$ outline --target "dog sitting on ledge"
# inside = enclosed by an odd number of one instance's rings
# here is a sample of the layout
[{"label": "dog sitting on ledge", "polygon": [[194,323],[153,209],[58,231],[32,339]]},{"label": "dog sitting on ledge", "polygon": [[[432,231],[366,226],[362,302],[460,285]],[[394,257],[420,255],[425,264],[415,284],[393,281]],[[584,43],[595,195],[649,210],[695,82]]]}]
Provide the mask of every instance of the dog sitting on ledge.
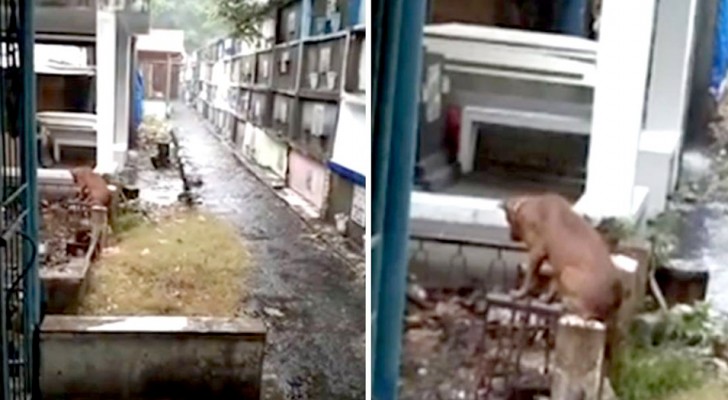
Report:
[{"label": "dog sitting on ledge", "polygon": [[554,194],[544,194],[510,198],[501,205],[505,212],[510,228],[511,239],[525,244],[528,251],[528,264],[524,281],[521,287],[512,294],[515,299],[526,297],[536,288],[540,269],[546,262],[551,268],[552,272],[547,291],[540,299],[550,302],[558,295],[567,311],[583,318],[611,322],[620,308],[623,292],[619,273],[612,261],[609,249],[603,238],[584,218],[573,211],[570,203],[561,196]]},{"label": "dog sitting on ledge", "polygon": [[80,198],[89,205],[94,205],[103,206],[109,209],[111,201],[111,192],[108,187],[106,181],[98,174],[88,167],[76,167],[71,170],[71,174],[75,185],[79,188]]}]

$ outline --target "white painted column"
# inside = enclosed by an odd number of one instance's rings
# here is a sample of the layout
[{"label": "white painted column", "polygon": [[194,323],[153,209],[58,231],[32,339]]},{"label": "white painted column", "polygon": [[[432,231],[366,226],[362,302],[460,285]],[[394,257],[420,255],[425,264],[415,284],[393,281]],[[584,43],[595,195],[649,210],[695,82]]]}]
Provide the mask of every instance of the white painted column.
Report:
[{"label": "white painted column", "polygon": [[633,210],[633,193],[640,135],[642,129],[647,77],[651,47],[655,0],[628,1],[624,0],[607,0],[603,2],[597,60],[597,82],[594,99],[590,147],[588,157],[586,191],[583,202],[590,213],[599,216],[629,216]]},{"label": "white painted column", "polygon": [[651,74],[645,128],[651,130],[670,130],[677,129],[683,131],[688,101],[688,89],[692,68],[692,52],[694,41],[695,24],[697,5],[697,0],[660,0],[657,9],[657,17],[653,57],[650,70]]},{"label": "white painted column", "polygon": [[650,71],[650,80],[647,99],[645,128],[641,139],[636,184],[650,188],[647,211],[647,216],[651,217],[665,210],[667,197],[674,189],[677,182],[679,161],[685,129],[685,123],[689,99],[689,91],[692,72],[692,56],[695,39],[695,24],[698,0],[661,0],[658,4],[654,47]]},{"label": "white painted column", "polygon": [[130,72],[131,56],[131,35],[123,24],[117,24],[115,76],[116,87],[115,110],[114,158],[117,165],[122,165],[125,161],[128,148],[129,125],[130,103],[130,87],[129,83],[131,78]]},{"label": "white painted column", "polygon": [[116,123],[115,119],[116,81],[116,38],[117,30],[115,13],[107,11],[98,10],[96,22],[96,57],[97,69],[96,73],[97,123],[96,170],[101,173],[113,173],[117,167],[114,161],[114,147]]}]

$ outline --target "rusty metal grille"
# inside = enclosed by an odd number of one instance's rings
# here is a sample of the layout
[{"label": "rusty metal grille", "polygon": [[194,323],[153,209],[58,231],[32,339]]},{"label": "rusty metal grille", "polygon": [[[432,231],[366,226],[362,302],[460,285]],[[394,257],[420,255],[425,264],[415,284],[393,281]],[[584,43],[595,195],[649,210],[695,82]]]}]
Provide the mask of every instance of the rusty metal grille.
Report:
[{"label": "rusty metal grille", "polygon": [[410,269],[415,275],[432,275],[432,282],[422,282],[426,287],[443,283],[458,287],[467,285],[483,292],[485,309],[481,317],[485,319],[485,332],[477,349],[477,385],[472,391],[477,399],[503,399],[518,395],[540,394],[550,385],[550,365],[555,342],[556,324],[563,311],[560,304],[548,304],[530,299],[515,301],[508,293],[519,286],[522,276],[520,265],[525,259],[525,249],[521,244],[477,239],[431,237],[414,235],[410,237]]}]

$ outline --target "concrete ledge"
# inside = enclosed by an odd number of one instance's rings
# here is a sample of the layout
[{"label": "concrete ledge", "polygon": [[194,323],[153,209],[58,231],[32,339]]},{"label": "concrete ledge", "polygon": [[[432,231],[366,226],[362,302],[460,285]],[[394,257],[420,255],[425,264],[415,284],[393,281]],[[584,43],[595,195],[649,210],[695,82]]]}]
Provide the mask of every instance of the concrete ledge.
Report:
[{"label": "concrete ledge", "polygon": [[47,312],[51,314],[62,314],[73,308],[76,304],[83,290],[87,275],[89,271],[90,264],[85,257],[74,257],[64,267],[44,268],[39,269],[40,280],[46,293],[47,305]]},{"label": "concrete ledge", "polygon": [[[413,191],[411,195],[410,219],[411,225],[410,230],[413,235],[434,238],[461,238],[466,239],[479,238],[509,243],[509,229],[504,213],[499,207],[499,199],[477,197]],[[633,191],[632,212],[626,217],[640,224],[644,220],[649,191],[645,186],[635,186]],[[604,216],[599,213],[601,203],[609,199],[599,199],[584,194],[573,207],[576,212],[586,215],[595,219],[600,219]]]},{"label": "concrete ledge", "polygon": [[42,392],[45,399],[88,398],[118,399],[123,398],[146,399],[201,399],[205,398],[258,399],[260,394],[262,367],[267,332],[260,321],[243,318],[222,318],[159,316],[125,317],[47,316],[41,327],[40,343],[41,349],[40,378]]}]

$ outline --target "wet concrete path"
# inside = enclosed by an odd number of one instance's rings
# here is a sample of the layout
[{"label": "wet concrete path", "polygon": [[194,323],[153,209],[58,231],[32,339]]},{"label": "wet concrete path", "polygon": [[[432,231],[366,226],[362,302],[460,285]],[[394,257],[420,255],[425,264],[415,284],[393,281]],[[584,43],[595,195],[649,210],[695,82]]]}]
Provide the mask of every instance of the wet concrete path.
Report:
[{"label": "wet concrete path", "polygon": [[189,174],[198,175],[204,183],[197,191],[204,209],[229,221],[236,227],[256,266],[249,283],[245,308],[247,312],[263,319],[269,328],[268,345],[264,369],[264,399],[365,399],[365,284],[358,279],[353,267],[324,245],[293,211],[268,188],[239,163],[230,150],[207,130],[207,124],[194,112],[182,105],[176,105],[171,121],[176,129]]},{"label": "wet concrete path", "polygon": [[[728,193],[724,187],[715,185],[715,181],[721,178],[715,169],[726,160],[719,160],[707,149],[693,149],[684,153],[681,171],[681,179],[685,185],[694,185],[697,200],[688,203],[677,201],[672,203],[672,209],[677,210],[681,218],[677,233],[679,241],[673,262],[675,266],[685,270],[708,271],[709,277],[706,298],[716,310],[728,314]],[[711,190],[706,188],[715,187]]]}]

